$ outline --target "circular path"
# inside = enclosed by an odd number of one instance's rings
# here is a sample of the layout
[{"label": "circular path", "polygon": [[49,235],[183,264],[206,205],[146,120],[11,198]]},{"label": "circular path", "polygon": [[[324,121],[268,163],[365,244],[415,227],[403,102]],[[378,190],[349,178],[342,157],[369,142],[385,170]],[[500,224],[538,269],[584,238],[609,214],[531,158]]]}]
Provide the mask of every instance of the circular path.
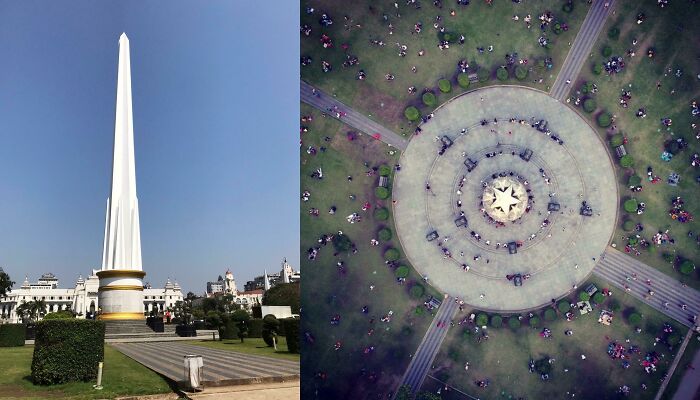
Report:
[{"label": "circular path", "polygon": [[[431,284],[443,292],[455,296],[480,309],[503,311],[520,311],[539,307],[570,292],[588,276],[606,247],[614,230],[618,205],[618,195],[613,166],[606,150],[596,133],[579,115],[543,92],[521,87],[500,86],[473,91],[453,99],[436,110],[432,119],[422,125],[422,133],[412,138],[400,161],[402,168],[397,174],[392,188],[396,229],[406,256],[420,274],[427,275]],[[526,190],[526,213],[512,212],[510,218],[501,222],[494,220],[483,200],[490,197],[494,184],[509,197],[522,184]],[[497,204],[500,210],[518,205],[501,197]],[[508,276],[517,274],[523,276],[522,286],[515,286]],[[592,216],[580,215],[583,201],[591,208]],[[515,243],[518,251],[511,255],[507,243]],[[548,211],[551,203],[559,204],[559,211]],[[546,127],[532,127],[540,120],[546,120]],[[514,188],[503,187],[504,175]]]}]

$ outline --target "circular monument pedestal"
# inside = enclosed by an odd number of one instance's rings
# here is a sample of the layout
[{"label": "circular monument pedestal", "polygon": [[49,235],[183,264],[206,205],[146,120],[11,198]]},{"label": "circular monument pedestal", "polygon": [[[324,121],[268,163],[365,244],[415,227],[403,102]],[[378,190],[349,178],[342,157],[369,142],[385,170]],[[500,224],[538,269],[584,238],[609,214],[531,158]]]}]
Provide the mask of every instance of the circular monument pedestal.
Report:
[{"label": "circular monument pedestal", "polygon": [[98,303],[102,313],[97,317],[101,320],[144,320],[143,289],[142,279],[146,275],[145,272],[138,270],[104,270],[96,273],[99,278]]}]

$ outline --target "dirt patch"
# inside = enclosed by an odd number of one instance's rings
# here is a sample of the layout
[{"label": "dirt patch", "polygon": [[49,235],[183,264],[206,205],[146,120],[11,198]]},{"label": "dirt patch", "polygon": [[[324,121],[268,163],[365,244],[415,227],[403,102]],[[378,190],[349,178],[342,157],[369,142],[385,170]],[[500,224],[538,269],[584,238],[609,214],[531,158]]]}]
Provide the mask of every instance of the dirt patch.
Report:
[{"label": "dirt patch", "polygon": [[0,385],[0,398],[23,398],[27,397],[38,398],[61,398],[65,397],[61,391],[42,391],[28,390],[22,386],[18,385]]},{"label": "dirt patch", "polygon": [[391,96],[381,92],[375,88],[368,85],[359,85],[359,89],[353,101],[354,105],[363,110],[371,110],[372,119],[384,124],[391,128],[398,126],[400,124],[403,111],[405,104]]}]

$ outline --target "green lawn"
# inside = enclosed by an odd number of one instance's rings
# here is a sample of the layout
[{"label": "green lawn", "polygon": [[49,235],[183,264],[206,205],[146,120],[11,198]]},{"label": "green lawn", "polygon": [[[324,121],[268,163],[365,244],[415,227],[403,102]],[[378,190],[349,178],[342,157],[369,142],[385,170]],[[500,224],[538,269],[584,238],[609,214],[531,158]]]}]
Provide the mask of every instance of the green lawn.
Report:
[{"label": "green lawn", "polygon": [[[653,399],[660,384],[660,380],[670,365],[678,345],[672,351],[663,343],[653,346],[655,337],[662,334],[662,325],[670,320],[622,291],[613,290],[613,296],[600,306],[595,307],[593,312],[579,317],[568,323],[561,314],[555,321],[546,322],[541,318],[542,326],[536,329],[525,325],[515,330],[509,327],[489,328],[489,340],[478,343],[475,339],[476,334],[466,335],[463,327],[452,328],[437,357],[431,375],[471,395],[484,399],[516,398],[520,397],[536,399],[565,399],[567,392],[574,393],[576,398],[591,399],[614,398],[618,387],[628,385],[631,389],[630,399]],[[620,359],[611,359],[607,353],[608,343],[614,340],[626,346],[635,345],[640,346],[641,354],[633,354],[628,370],[623,368]],[[537,373],[528,373],[528,362],[531,358],[536,360],[548,355],[555,359],[549,381],[543,383]],[[600,310],[607,307],[611,298],[621,303],[621,310],[616,313],[611,327],[597,323]],[[663,355],[655,373],[647,374],[640,365],[640,360],[651,350]],[[627,322],[626,316],[633,309],[642,315],[641,333],[636,333],[633,326]],[[491,385],[485,389],[477,387],[473,381],[489,378]],[[546,339],[539,336],[543,326],[551,329],[554,338]],[[435,391],[438,385],[428,378],[423,389]],[[687,332],[675,323],[670,323],[681,337]],[[599,280],[594,280],[599,288],[610,286]],[[566,329],[574,330],[572,336],[565,336]],[[467,361],[471,364],[469,370],[465,371],[464,366]],[[647,391],[641,388],[642,382],[648,386]],[[449,399],[454,397],[448,395],[442,397]],[[581,361],[581,354],[587,357]]]},{"label": "green lawn", "polygon": [[273,347],[268,347],[261,338],[246,338],[242,344],[239,340],[208,341],[190,342],[190,344],[206,347],[226,350],[250,354],[266,356],[295,361],[299,361],[301,355],[287,352],[286,337],[278,337],[278,351],[275,351]]},{"label": "green lawn", "polygon": [[[690,277],[681,274],[662,258],[664,252],[690,259],[700,266],[699,248],[694,237],[688,237],[688,232],[700,233],[700,204],[697,200],[700,190],[695,180],[700,171],[690,166],[690,156],[700,151],[699,141],[695,137],[700,128],[691,128],[692,123],[700,123],[700,119],[691,115],[691,101],[700,99],[700,81],[697,77],[697,38],[700,33],[700,25],[688,23],[687,16],[700,13],[700,4],[681,2],[670,2],[670,6],[662,10],[656,6],[656,1],[649,0],[642,2],[620,2],[615,16],[609,20],[592,51],[593,55],[584,67],[577,83],[590,80],[598,85],[599,92],[594,95],[599,111],[605,109],[616,116],[615,126],[629,139],[625,150],[635,158],[634,167],[627,169],[618,168],[619,187],[622,199],[633,196],[647,205],[643,215],[621,213],[621,218],[628,218],[644,225],[642,236],[649,240],[657,231],[667,231],[675,240],[675,245],[664,244],[651,251],[642,251],[639,259],[700,290],[700,275],[697,269]],[[602,48],[608,44],[612,49],[612,54],[624,56],[626,67],[622,72],[613,76],[592,74],[592,64],[603,62]],[[678,195],[686,201],[684,208],[695,216],[695,222],[683,224],[672,220],[668,214],[672,201]],[[688,141],[689,147],[674,156],[670,162],[661,161],[660,156],[664,148],[664,142],[681,137]],[[632,193],[628,188],[627,177],[635,173],[643,178],[643,192]],[[628,108],[623,108],[619,103],[620,92],[623,88],[631,91],[632,95]],[[645,179],[648,165],[662,179],[660,183],[652,184]],[[630,235],[619,227],[612,242],[622,247],[626,242],[622,237]],[[666,184],[667,177],[674,171],[682,177],[677,188]],[[619,40],[609,39],[607,32],[614,27],[620,30]],[[674,121],[669,130],[659,122],[663,117],[670,117]],[[635,113],[641,106],[647,109],[647,118],[636,118]],[[637,13],[644,11],[648,18],[641,24],[636,23]],[[656,56],[648,59],[646,52],[649,47],[656,48]],[[636,54],[633,58],[626,55],[627,49],[634,49]],[[608,133],[603,129],[598,129],[601,136],[606,137]],[[676,78],[675,71],[680,68],[683,74]],[[638,42],[636,46],[631,45],[635,38]],[[662,86],[657,90],[657,81]]]},{"label": "green lawn", "polygon": [[[409,355],[415,351],[430,322],[430,314],[416,315],[415,308],[423,301],[411,297],[407,291],[413,282],[421,280],[411,269],[405,285],[398,285],[393,270],[385,265],[382,255],[387,246],[400,247],[396,236],[378,246],[370,246],[370,240],[376,237],[381,226],[394,230],[392,221],[375,221],[372,211],[379,205],[390,207],[392,202],[379,200],[373,195],[378,176],[367,176],[366,171],[383,163],[393,167],[399,154],[389,155],[390,148],[385,144],[363,136],[351,141],[347,139],[348,128],[336,120],[321,116],[320,112],[302,104],[301,115],[313,117],[313,122],[301,123],[310,130],[302,134],[301,163],[301,191],[310,191],[310,200],[301,203],[301,268],[305,277],[302,294],[302,331],[310,333],[315,339],[314,343],[302,343],[302,398],[313,398],[317,389],[319,398],[341,398],[356,399],[373,398],[394,390],[410,360]],[[342,253],[335,257],[332,243],[322,247],[317,241],[322,234],[334,234],[341,230],[357,245],[357,254]],[[361,214],[363,220],[352,225],[345,218],[353,213]],[[312,247],[321,247],[315,260],[308,260],[307,250]],[[323,180],[311,178],[311,173],[322,167]],[[379,320],[393,310],[393,317],[390,324]],[[330,318],[340,314],[341,320],[338,325],[330,325]],[[309,146],[317,148],[317,155],[306,154]],[[319,216],[311,216],[308,211],[313,208],[319,209]],[[341,260],[345,263],[343,272],[339,271],[336,263]],[[362,211],[364,202],[369,202],[372,208]],[[367,346],[375,346],[375,351],[365,354]],[[333,347],[338,340],[342,348],[336,352]],[[331,206],[338,208],[334,215],[328,214]],[[361,310],[364,305],[370,307],[366,315]],[[426,293],[436,294],[427,286]],[[325,379],[316,376],[325,373]]]},{"label": "green lawn", "polygon": [[22,347],[0,348],[0,398],[35,399],[60,398],[75,399],[95,399],[112,398],[133,395],[141,395],[163,393],[167,393],[172,391],[167,380],[109,346],[105,346],[105,356],[103,382],[103,390],[93,390],[92,385],[96,382],[75,382],[51,386],[36,386],[31,383],[31,364],[34,347],[29,345]]},{"label": "green lawn", "polygon": [[[552,84],[574,38],[588,10],[587,2],[579,0],[574,2],[574,10],[570,13],[563,12],[561,0],[543,0],[518,4],[508,1],[496,1],[490,6],[481,1],[474,1],[468,6],[457,6],[455,0],[443,1],[442,10],[433,6],[431,1],[421,1],[422,8],[418,10],[400,0],[398,11],[392,2],[384,2],[329,0],[309,0],[301,3],[301,25],[308,24],[313,29],[309,36],[301,35],[301,55],[311,57],[313,62],[301,69],[303,79],[335,95],[340,99],[397,132],[405,134],[413,132],[402,113],[408,105],[419,105],[425,115],[432,109],[422,105],[420,98],[425,90],[433,92],[441,103],[464,91],[456,82],[459,60],[466,59],[472,71],[481,67],[493,78],[479,86],[501,83],[495,79],[495,69],[506,63],[506,54],[518,53],[518,59],[527,59],[530,72],[524,81],[514,79],[512,70],[508,83],[516,83],[546,90]],[[433,27],[437,16],[441,17],[440,25],[448,32],[466,36],[464,45],[455,43],[443,51],[438,48],[438,30]],[[571,29],[556,36],[548,26],[544,33],[540,30],[538,16],[546,11],[551,11],[556,19],[567,24]],[[437,89],[437,81],[442,78],[452,81],[452,92],[444,94]],[[329,27],[322,27],[319,22],[322,12],[328,12],[335,22]],[[342,67],[347,55],[357,56],[360,65]],[[537,66],[546,57],[552,57],[554,67],[550,70]],[[322,33],[333,39],[333,48],[324,48],[321,42]],[[542,48],[537,41],[540,36],[545,36],[550,42],[550,49]],[[322,60],[331,63],[332,71],[324,73],[321,66]],[[529,30],[523,19],[528,13],[533,17],[532,26]],[[362,82],[355,77],[361,68],[368,76]],[[407,46],[406,57],[399,56],[400,49],[397,43]],[[423,26],[420,33],[415,33],[414,24],[421,22]],[[317,10],[311,16],[305,12],[307,5]],[[371,40],[382,40],[386,46],[372,45]],[[407,89],[413,85],[417,90],[417,94],[409,94]],[[385,79],[386,74],[393,74],[395,78],[392,82]],[[476,47],[487,49],[480,54]],[[422,57],[417,54],[420,50],[426,51]],[[494,47],[493,52],[488,52],[489,45]],[[349,46],[347,50],[343,50],[343,43]],[[449,15],[454,8],[455,16]],[[388,24],[393,26],[392,35]],[[517,14],[518,22],[512,19]]]}]

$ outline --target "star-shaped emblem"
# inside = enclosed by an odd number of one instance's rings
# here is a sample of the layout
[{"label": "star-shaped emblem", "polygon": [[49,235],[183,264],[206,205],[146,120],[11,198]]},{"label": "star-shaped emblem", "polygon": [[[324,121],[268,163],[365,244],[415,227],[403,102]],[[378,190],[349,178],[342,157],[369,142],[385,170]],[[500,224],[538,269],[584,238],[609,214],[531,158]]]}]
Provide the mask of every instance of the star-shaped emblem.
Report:
[{"label": "star-shaped emblem", "polygon": [[508,186],[502,189],[495,188],[494,193],[494,200],[492,204],[492,208],[496,209],[500,209],[503,213],[509,213],[513,206],[517,205],[521,201],[513,194],[513,190],[512,186]]}]

